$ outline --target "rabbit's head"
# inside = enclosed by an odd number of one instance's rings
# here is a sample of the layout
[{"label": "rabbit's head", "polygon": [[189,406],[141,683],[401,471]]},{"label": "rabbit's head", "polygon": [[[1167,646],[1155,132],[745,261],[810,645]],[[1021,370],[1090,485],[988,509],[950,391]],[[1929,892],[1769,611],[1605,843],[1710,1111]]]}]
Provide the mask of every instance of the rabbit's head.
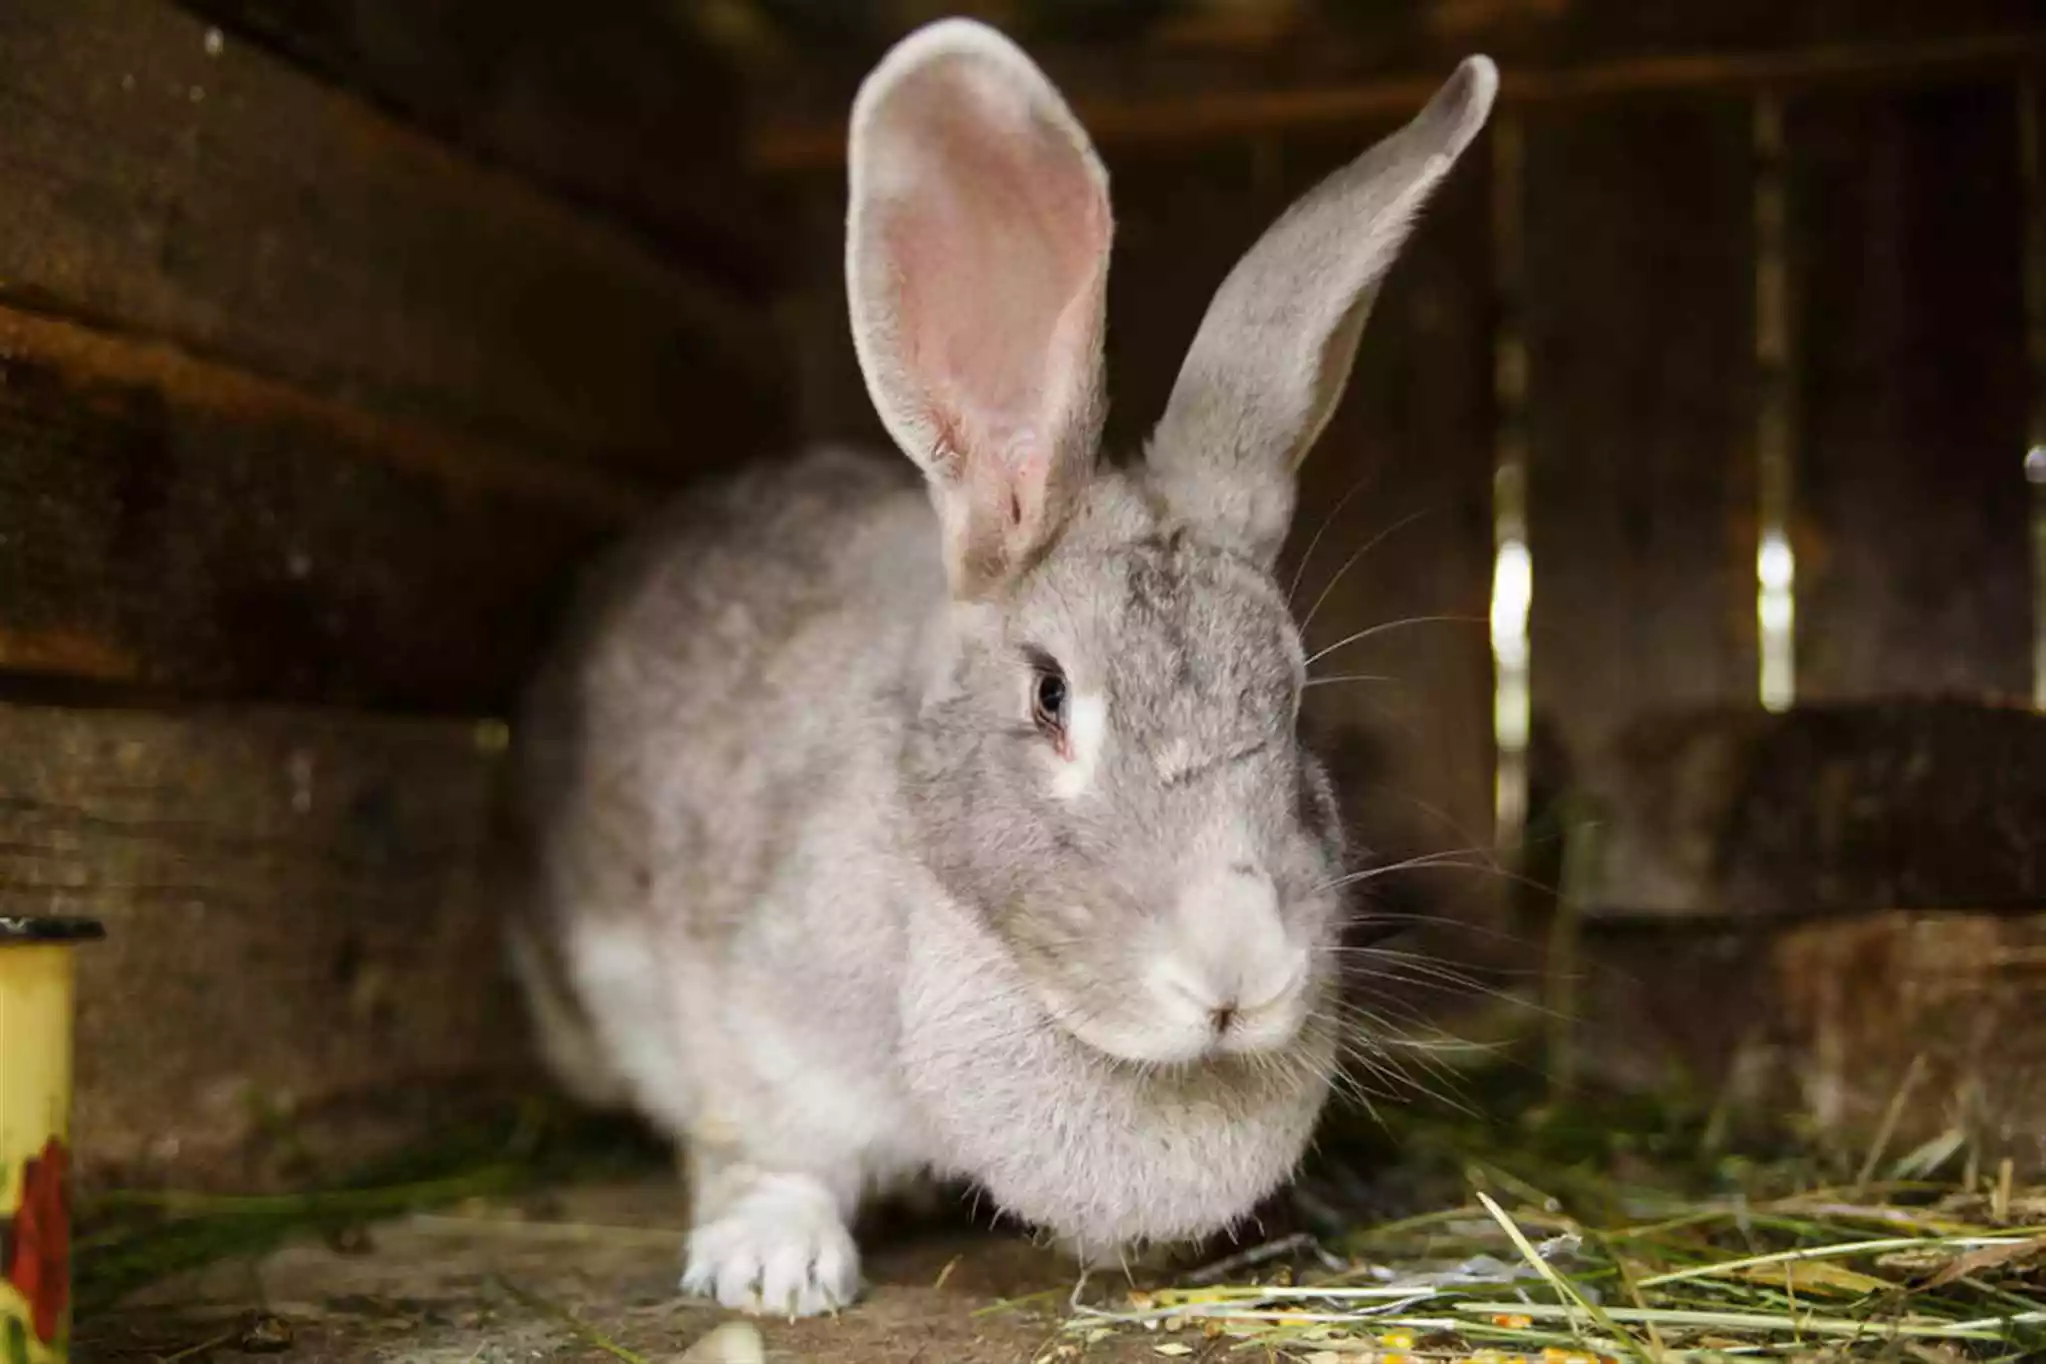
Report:
[{"label": "rabbit's head", "polygon": [[901,761],[915,838],[932,872],[1001,942],[1045,1015],[1097,1053],[1149,1065],[1246,1066],[1301,1039],[1330,990],[1341,907],[1339,826],[1325,777],[1295,736],[1305,666],[1300,639],[1272,570],[1293,513],[1296,468],[1338,402],[1374,292],[1422,204],[1484,123],[1497,81],[1489,60],[1469,59],[1414,121],[1309,193],[1260,240],[1220,287],[1142,459],[1121,470],[1100,465],[1104,308],[1113,227],[1106,175],[1081,127],[1041,72],[1007,40],[975,22],[946,20],[905,39],[869,77],[853,107],[847,264],[853,335],[870,394],[893,440],[924,472],[936,512],[951,596]]}]

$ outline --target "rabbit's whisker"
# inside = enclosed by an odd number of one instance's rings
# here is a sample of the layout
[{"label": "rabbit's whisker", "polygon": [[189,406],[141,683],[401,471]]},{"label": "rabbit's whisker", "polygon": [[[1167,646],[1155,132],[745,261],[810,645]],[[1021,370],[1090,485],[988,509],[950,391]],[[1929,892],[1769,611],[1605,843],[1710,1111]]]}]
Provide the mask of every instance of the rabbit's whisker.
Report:
[{"label": "rabbit's whisker", "polygon": [[1383,910],[1375,907],[1359,911],[1353,921],[1355,927],[1367,929],[1378,924],[1396,924],[1423,927],[1435,927],[1485,938],[1501,943],[1527,948],[1533,948],[1533,942],[1524,936],[1488,925],[1455,918],[1438,913]]},{"label": "rabbit's whisker", "polygon": [[1463,848],[1422,854],[1349,872],[1326,881],[1315,887],[1316,891],[1326,891],[1366,882],[1403,871],[1440,867],[1485,871],[1503,874],[1480,848]]},{"label": "rabbit's whisker", "polygon": [[1353,482],[1321,521],[1305,549],[1289,583],[1286,600],[1290,610],[1303,577],[1322,538],[1351,499],[1375,481],[1383,466],[1378,465]]},{"label": "rabbit's whisker", "polygon": [[1356,632],[1311,654],[1305,661],[1305,666],[1309,668],[1330,654],[1350,645],[1375,637],[1391,630],[1420,624],[1445,623],[1488,625],[1489,621],[1483,617],[1456,615],[1427,615],[1400,618],[1378,624]]},{"label": "rabbit's whisker", "polygon": [[1372,537],[1350,555],[1326,584],[1300,623],[1300,631],[1304,635],[1331,593],[1346,573],[1371,550],[1399,531],[1428,515],[1434,509],[1424,508],[1408,515]]}]

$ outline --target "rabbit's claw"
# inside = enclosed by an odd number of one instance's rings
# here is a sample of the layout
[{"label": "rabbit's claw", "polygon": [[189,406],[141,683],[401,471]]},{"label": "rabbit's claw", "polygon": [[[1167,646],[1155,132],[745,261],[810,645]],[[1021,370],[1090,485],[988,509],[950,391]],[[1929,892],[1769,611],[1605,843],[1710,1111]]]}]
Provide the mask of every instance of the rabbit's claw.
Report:
[{"label": "rabbit's claw", "polygon": [[806,1181],[786,1178],[760,1185],[739,1197],[720,1216],[690,1231],[682,1288],[687,1294],[716,1300],[722,1306],[760,1315],[801,1317],[833,1312],[851,1303],[860,1290],[859,1253],[828,1193]]}]

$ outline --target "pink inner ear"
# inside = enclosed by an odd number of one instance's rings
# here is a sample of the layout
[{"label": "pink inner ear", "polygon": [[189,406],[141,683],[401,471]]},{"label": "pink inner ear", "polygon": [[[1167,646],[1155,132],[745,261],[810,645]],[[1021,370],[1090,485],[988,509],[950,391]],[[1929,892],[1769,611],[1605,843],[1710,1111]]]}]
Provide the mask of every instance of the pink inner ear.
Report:
[{"label": "pink inner ear", "polygon": [[1097,312],[1110,234],[1106,202],[1083,153],[1020,94],[965,63],[901,90],[902,148],[919,163],[900,183],[907,192],[887,206],[881,227],[898,293],[898,337],[904,369],[925,395],[934,427],[952,446],[945,458],[977,454],[1003,460],[1011,478],[1044,473],[1049,460],[1021,461],[1057,437],[1087,382],[1097,340],[1091,322]]}]

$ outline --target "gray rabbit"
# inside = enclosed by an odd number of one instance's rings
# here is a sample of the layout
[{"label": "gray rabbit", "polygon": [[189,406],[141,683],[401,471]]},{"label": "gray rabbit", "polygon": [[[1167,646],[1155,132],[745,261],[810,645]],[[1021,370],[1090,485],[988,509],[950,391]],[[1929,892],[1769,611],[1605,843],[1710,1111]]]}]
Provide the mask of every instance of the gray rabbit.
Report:
[{"label": "gray rabbit", "polygon": [[1113,227],[1106,175],[1081,127],[1038,67],[989,27],[947,19],[903,39],[864,82],[851,114],[847,270],[853,337],[871,397],[907,465],[827,450],[692,494],[602,567],[533,696],[520,741],[542,893],[511,939],[547,1060],[581,1099],[637,1109],[679,1144],[693,1197],[683,1287],[745,1310],[811,1315],[849,1302],[861,1283],[850,1221],[865,1197],[928,1175],[965,1179],[1097,1264],[1136,1244],[1196,1238],[1232,1224],[1289,1176],[1306,1148],[1335,1068],[1341,841],[1328,780],[1295,738],[1304,652],[1273,569],[1295,504],[1295,471],[1339,398],[1373,294],[1422,204],[1484,124],[1497,83],[1491,62],[1471,57],[1412,122],[1296,203],[1221,285],[1141,461],[1124,470],[1098,463],[1105,289]]}]

